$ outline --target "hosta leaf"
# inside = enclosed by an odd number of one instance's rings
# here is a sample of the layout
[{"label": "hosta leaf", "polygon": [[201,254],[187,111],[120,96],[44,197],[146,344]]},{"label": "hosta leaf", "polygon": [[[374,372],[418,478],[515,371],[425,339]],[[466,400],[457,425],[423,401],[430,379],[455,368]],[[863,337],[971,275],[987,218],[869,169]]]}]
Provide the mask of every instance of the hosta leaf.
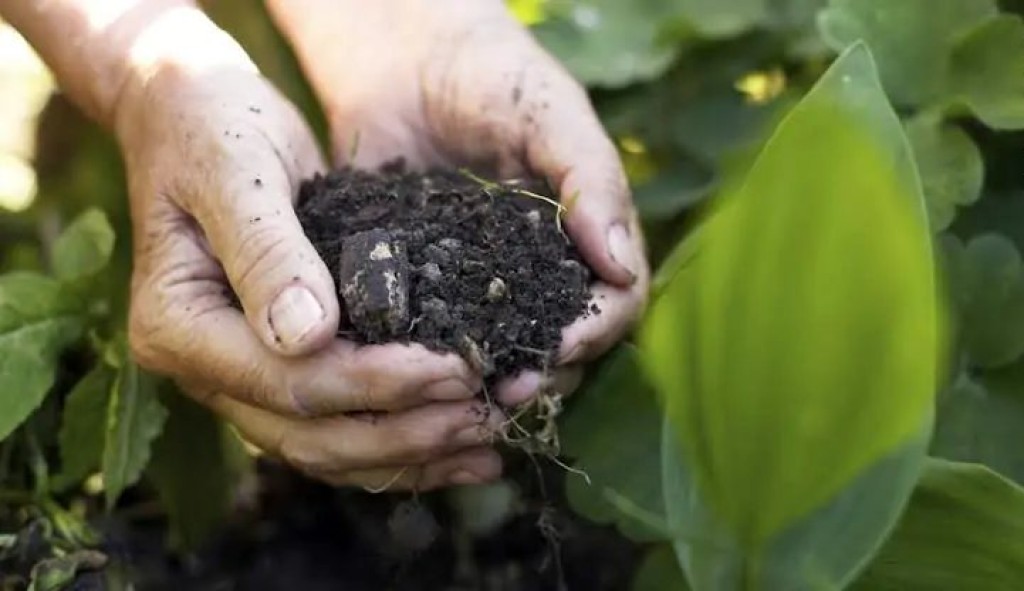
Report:
[{"label": "hosta leaf", "polygon": [[953,52],[951,62],[950,94],[968,105],[983,122],[995,129],[1024,129],[1024,68],[1020,67],[1024,60],[1024,21],[1019,16],[1003,15],[992,19],[974,28],[958,43]]},{"label": "hosta leaf", "polygon": [[621,87],[632,83],[656,78],[668,68],[677,54],[678,45],[660,41],[659,32],[666,21],[679,13],[678,4],[673,0],[638,0],[626,3],[615,0],[570,0],[553,4],[547,19],[534,28],[534,32],[540,42],[566,65],[575,77],[585,84],[609,87]]},{"label": "hosta leaf", "polygon": [[201,543],[226,519],[238,478],[247,465],[247,457],[239,441],[221,421],[181,393],[174,391],[164,397],[168,411],[168,417],[162,433],[153,445],[153,455],[148,472],[168,513],[171,527],[171,546],[180,549],[193,549]]},{"label": "hosta leaf", "polygon": [[838,494],[816,510],[773,536],[758,548],[748,549],[710,507],[676,445],[671,424],[667,424],[663,460],[666,512],[671,530],[680,533],[673,546],[693,588],[712,591],[742,589],[813,591],[844,588],[877,550],[896,523],[919,477],[924,461],[930,430],[930,415],[917,434],[909,441],[862,472]]},{"label": "hosta leaf", "polygon": [[952,125],[943,125],[935,118],[922,116],[910,121],[906,126],[907,135],[910,141],[921,178],[933,232],[943,230],[953,221],[958,208],[972,204],[980,197],[984,173],[984,166],[980,151],[972,139],[961,129]]},{"label": "hosta leaf", "polygon": [[65,280],[91,275],[105,267],[109,260],[114,246],[114,232],[103,212],[97,209],[89,209],[74,220],[56,240],[53,247],[53,270],[58,278]]},{"label": "hosta leaf", "polygon": [[963,591],[967,590],[1008,591],[1019,589],[1024,578],[1024,490],[982,466],[932,460],[914,493],[911,501],[897,528],[864,574],[852,588],[858,591]]},{"label": "hosta leaf", "polygon": [[923,201],[908,144],[880,86],[869,51],[860,43],[843,54],[806,97],[788,115],[762,151],[741,188],[725,200],[703,232],[699,252],[656,300],[644,327],[644,361],[680,435],[682,447],[708,502],[747,547],[757,546],[835,496],[859,474],[907,442],[930,414],[937,385],[940,329],[933,260]]},{"label": "hosta leaf", "polygon": [[[622,497],[648,514],[659,516],[662,512],[662,494],[661,475],[656,468],[661,448],[661,415],[656,398],[640,369],[635,348],[630,345],[621,345],[606,358],[589,388],[575,399],[560,427],[562,450],[589,479],[573,474],[567,476],[567,496],[574,510],[592,520],[603,523],[614,523],[627,535],[640,541],[664,538],[661,534],[618,508],[613,502]],[[614,424],[615,429],[606,429],[599,426]]]},{"label": "hosta leaf", "polygon": [[147,373],[131,360],[126,360],[118,373],[110,398],[107,412],[105,445],[102,460],[102,472],[105,484],[107,507],[112,508],[123,490],[137,482],[149,460],[153,441],[160,435],[167,413],[157,396],[156,379]]},{"label": "hosta leaf", "polygon": [[936,430],[930,451],[933,455],[949,460],[980,463],[1020,483],[1024,483],[1024,447],[1021,442],[1024,431],[1024,362],[1019,361],[1011,366],[984,372],[973,378],[964,373],[940,396],[937,413]]},{"label": "hosta leaf", "polygon": [[77,339],[81,335],[82,324],[73,304],[63,299],[58,283],[44,276],[28,273],[13,273],[0,277],[0,440],[4,439],[38,407],[54,382],[57,359],[63,348]]},{"label": "hosta leaf", "polygon": [[964,247],[951,236],[943,241],[944,255],[948,263],[948,272],[952,293],[959,309],[959,335],[970,365],[977,367],[992,368],[1008,365],[1024,353],[1024,266],[1019,252],[1010,240],[999,234],[984,234],[975,237]]},{"label": "hosta leaf", "polygon": [[108,404],[116,374],[114,369],[100,362],[79,381],[68,396],[63,411],[59,439],[61,454],[61,470],[51,481],[51,486],[58,490],[73,486],[98,469],[102,460]]},{"label": "hosta leaf", "polygon": [[996,0],[831,0],[828,7],[820,14],[819,23],[822,34],[833,49],[840,50],[859,40],[865,40],[876,58],[882,80],[893,101],[899,104],[916,105],[941,97],[949,84],[949,61],[953,45],[965,31],[997,14]]}]

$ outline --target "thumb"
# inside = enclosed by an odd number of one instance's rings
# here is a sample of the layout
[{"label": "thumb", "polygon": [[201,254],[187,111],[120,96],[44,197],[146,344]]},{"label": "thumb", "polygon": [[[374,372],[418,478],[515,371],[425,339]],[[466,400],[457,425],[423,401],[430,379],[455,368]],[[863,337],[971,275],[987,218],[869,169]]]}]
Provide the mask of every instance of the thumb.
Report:
[{"label": "thumb", "polygon": [[[283,355],[302,355],[321,348],[333,339],[339,325],[339,305],[333,280],[326,266],[305,235],[295,213],[292,201],[299,179],[290,178],[276,150],[265,137],[256,139],[251,145],[235,147],[230,161],[224,164],[218,176],[219,185],[211,190],[217,194],[200,196],[193,210],[242,305],[249,323],[267,346]],[[319,163],[319,156],[311,140],[307,158],[296,158],[294,162]]]}]

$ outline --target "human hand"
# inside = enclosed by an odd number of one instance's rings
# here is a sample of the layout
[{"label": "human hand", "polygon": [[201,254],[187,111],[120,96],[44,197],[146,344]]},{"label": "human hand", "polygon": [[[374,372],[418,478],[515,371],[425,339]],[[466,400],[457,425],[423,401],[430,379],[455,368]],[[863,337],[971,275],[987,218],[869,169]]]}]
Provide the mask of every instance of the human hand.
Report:
[{"label": "human hand", "polygon": [[620,339],[641,311],[650,278],[640,230],[618,154],[602,128],[583,89],[511,17],[500,0],[386,0],[370,3],[353,0],[272,0],[267,3],[280,27],[290,39],[303,67],[324,108],[330,124],[335,164],[373,168],[401,156],[412,166],[469,165],[510,179],[531,172],[549,181],[568,209],[564,225],[587,261],[602,279],[593,290],[600,311],[566,328],[559,357],[560,368],[551,379],[530,371],[499,386],[499,398],[508,405],[524,402],[545,384],[565,394],[575,388],[582,376],[576,364],[599,355]]},{"label": "human hand", "polygon": [[[439,356],[419,346],[358,346],[335,338],[340,318],[333,278],[303,233],[291,204],[301,181],[323,167],[311,133],[295,109],[262,78],[240,48],[195,10],[174,11],[135,45],[133,72],[120,95],[113,123],[125,158],[131,201],[135,250],[129,332],[133,351],[140,365],[176,377],[194,396],[235,425],[249,441],[314,476],[338,485],[421,489],[491,480],[501,472],[500,457],[485,444],[500,416],[473,399],[482,384],[463,360],[453,355]],[[168,58],[161,32],[171,35],[169,46],[181,48]],[[189,43],[180,44],[181,30],[189,30]],[[240,299],[244,314],[235,307],[232,292]]]}]

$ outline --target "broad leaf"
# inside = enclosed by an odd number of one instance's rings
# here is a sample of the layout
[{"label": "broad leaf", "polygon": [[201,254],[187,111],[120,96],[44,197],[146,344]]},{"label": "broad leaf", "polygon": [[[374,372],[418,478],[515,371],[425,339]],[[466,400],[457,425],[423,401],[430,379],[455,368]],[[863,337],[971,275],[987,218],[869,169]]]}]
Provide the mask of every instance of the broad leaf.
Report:
[{"label": "broad leaf", "polygon": [[4,439],[36,409],[54,383],[57,359],[63,348],[78,339],[83,327],[74,305],[61,296],[59,283],[43,276],[27,273],[14,273],[0,277],[0,440]]},{"label": "broad leaf", "polygon": [[960,341],[972,367],[994,368],[1010,364],[1024,353],[1024,264],[1015,245],[1002,235],[993,233],[976,236],[965,247],[953,237],[947,237],[942,241],[952,295],[958,307]]},{"label": "broad leaf", "polygon": [[936,430],[930,451],[933,455],[950,460],[982,464],[1024,485],[1024,447],[1021,443],[1024,436],[1024,362],[1019,362],[1001,369],[982,372],[976,379],[963,374],[940,396],[937,413]]},{"label": "broad leaf", "polygon": [[661,413],[655,396],[640,369],[635,348],[629,345],[621,345],[608,356],[585,392],[576,397],[560,426],[560,437],[563,454],[575,460],[574,466],[586,473],[587,478],[574,474],[567,474],[567,497],[574,510],[592,520],[602,523],[614,523],[629,537],[643,541],[664,538],[663,532],[655,530],[623,509],[622,500],[646,514],[662,519],[662,486],[658,466],[661,444]]},{"label": "broad leaf", "polygon": [[157,395],[156,378],[147,373],[131,360],[126,360],[118,374],[110,398],[107,411],[105,445],[102,460],[102,472],[105,484],[107,507],[112,508],[123,490],[137,482],[149,461],[152,442],[160,435],[167,413]]},{"label": "broad leaf", "polygon": [[168,418],[162,433],[153,446],[153,455],[148,472],[168,513],[171,527],[170,544],[177,549],[193,549],[206,540],[225,520],[229,512],[237,480],[247,465],[247,457],[237,437],[217,418],[178,391],[170,391],[164,398],[168,411]]},{"label": "broad leaf", "polygon": [[943,125],[936,118],[923,116],[910,121],[906,126],[907,135],[911,143],[921,180],[933,231],[943,230],[953,221],[958,208],[972,204],[980,197],[984,173],[984,166],[980,151],[972,139],[961,129],[952,125]]},{"label": "broad leaf", "polygon": [[534,28],[534,32],[540,42],[566,65],[575,77],[585,84],[609,87],[620,87],[636,82],[656,78],[668,68],[678,52],[677,45],[660,42],[659,32],[667,20],[679,14],[678,4],[673,0],[638,0],[626,3],[615,0],[570,0],[551,4],[548,19]]},{"label": "broad leaf", "polygon": [[688,23],[702,36],[713,38],[732,37],[753,28],[767,19],[768,11],[767,0],[680,0],[682,12]]},{"label": "broad leaf", "polygon": [[957,45],[952,55],[950,91],[952,98],[962,100],[987,125],[996,129],[1024,129],[1024,68],[1019,67],[1024,61],[1024,20],[1017,16],[1003,15],[981,24],[967,34]]},{"label": "broad leaf", "polygon": [[996,0],[832,0],[819,17],[821,33],[834,49],[840,50],[859,40],[866,41],[877,61],[882,80],[893,101],[899,104],[916,105],[942,98],[949,84],[949,66],[952,47],[963,33],[997,14]]},{"label": "broad leaf", "polygon": [[857,476],[912,438],[931,411],[939,370],[939,313],[929,232],[916,172],[903,131],[881,88],[868,49],[860,44],[845,52],[801,103],[791,111],[759,156],[741,189],[727,196],[702,234],[699,252],[656,300],[644,328],[644,361],[679,433],[686,458],[709,503],[746,547],[754,548],[838,494]]},{"label": "broad leaf", "polygon": [[676,445],[671,424],[666,423],[663,458],[666,512],[671,530],[679,535],[673,546],[691,584],[696,589],[712,591],[732,591],[736,589],[807,591],[842,588],[849,583],[877,550],[896,523],[912,492],[922,470],[930,431],[930,415],[920,431],[909,441],[862,472],[836,496],[819,508],[769,539],[760,547],[749,550],[711,508]]},{"label": "broad leaf", "polygon": [[63,280],[69,280],[94,274],[103,268],[109,261],[114,245],[114,233],[104,213],[97,209],[90,209],[83,213],[66,228],[53,245],[53,269],[57,277]]},{"label": "broad leaf", "polygon": [[80,380],[68,396],[63,411],[59,439],[61,454],[61,470],[51,481],[51,486],[58,491],[75,485],[99,469],[102,459],[109,399],[116,375],[114,369],[101,362]]},{"label": "broad leaf", "polygon": [[964,591],[968,590],[1007,591],[1019,589],[1024,578],[1024,490],[982,466],[933,460],[929,464],[898,527],[864,574],[852,588],[858,591]]},{"label": "broad leaf", "polygon": [[633,189],[634,202],[642,219],[647,220],[664,220],[671,219],[709,196],[715,187],[715,175],[712,171],[693,160],[679,163],[673,169],[657,175],[648,181],[638,185]]}]

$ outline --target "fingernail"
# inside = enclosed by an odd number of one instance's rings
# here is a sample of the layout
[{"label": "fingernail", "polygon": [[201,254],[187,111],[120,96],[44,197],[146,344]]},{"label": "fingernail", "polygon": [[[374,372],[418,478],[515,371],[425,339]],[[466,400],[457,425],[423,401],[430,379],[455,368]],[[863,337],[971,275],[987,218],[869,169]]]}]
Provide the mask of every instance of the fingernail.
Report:
[{"label": "fingernail", "polygon": [[441,401],[448,401],[461,400],[470,398],[474,395],[475,391],[461,379],[457,378],[446,378],[431,383],[424,388],[423,393],[423,397],[428,400]]},{"label": "fingernail", "polygon": [[286,345],[294,345],[299,343],[323,321],[326,316],[324,309],[319,302],[308,289],[302,286],[294,285],[284,290],[272,304],[269,313],[269,322],[274,333],[279,342]]},{"label": "fingernail", "polygon": [[536,372],[528,372],[514,379],[506,390],[501,393],[499,398],[501,403],[506,406],[514,407],[524,403],[533,398],[541,388],[544,383],[540,374]]},{"label": "fingernail", "polygon": [[611,258],[630,275],[631,281],[635,281],[637,277],[639,263],[636,257],[635,249],[628,230],[621,222],[617,222],[610,227],[607,233],[607,244],[608,252]]},{"label": "fingernail", "polygon": [[466,469],[459,469],[450,474],[448,479],[451,484],[458,485],[467,485],[482,484],[488,480]]}]

